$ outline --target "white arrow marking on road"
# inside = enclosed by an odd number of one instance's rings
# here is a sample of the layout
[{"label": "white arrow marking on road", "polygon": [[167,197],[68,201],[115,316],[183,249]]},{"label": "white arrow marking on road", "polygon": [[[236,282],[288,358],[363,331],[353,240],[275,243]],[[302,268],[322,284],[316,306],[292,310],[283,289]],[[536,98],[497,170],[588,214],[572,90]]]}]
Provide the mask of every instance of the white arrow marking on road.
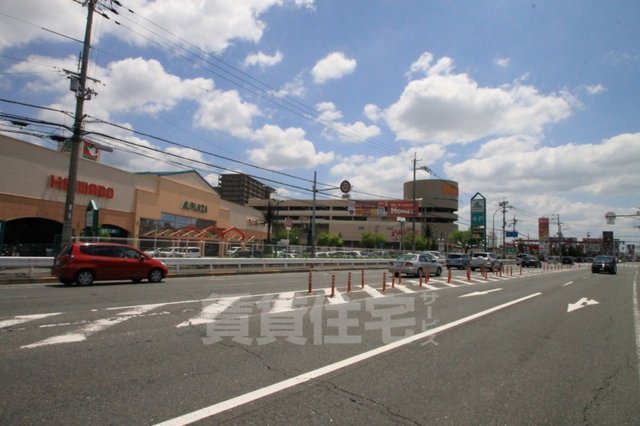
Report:
[{"label": "white arrow marking on road", "polygon": [[493,289],[484,291],[478,291],[459,296],[459,298],[473,296],[485,295],[489,293],[502,290],[502,288],[495,288],[497,289]]},{"label": "white arrow marking on road", "polygon": [[581,298],[579,301],[573,304],[568,304],[568,307],[567,312],[571,312],[589,305],[599,304],[600,303],[592,299],[585,298]]}]

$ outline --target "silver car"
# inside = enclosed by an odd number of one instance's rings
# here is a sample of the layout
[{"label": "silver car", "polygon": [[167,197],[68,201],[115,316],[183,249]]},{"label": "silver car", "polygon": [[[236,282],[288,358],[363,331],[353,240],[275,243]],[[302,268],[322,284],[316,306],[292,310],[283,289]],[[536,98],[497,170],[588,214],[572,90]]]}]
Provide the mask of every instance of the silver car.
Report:
[{"label": "silver car", "polygon": [[389,267],[389,271],[395,276],[406,275],[412,275],[420,277],[425,276],[426,274],[438,276],[442,275],[442,266],[431,256],[427,254],[405,254],[392,261]]}]

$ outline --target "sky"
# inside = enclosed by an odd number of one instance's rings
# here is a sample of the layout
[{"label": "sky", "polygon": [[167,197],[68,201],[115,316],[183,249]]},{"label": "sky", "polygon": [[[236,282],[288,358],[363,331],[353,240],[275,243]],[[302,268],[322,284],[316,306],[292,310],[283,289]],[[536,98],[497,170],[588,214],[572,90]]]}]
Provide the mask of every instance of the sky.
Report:
[{"label": "sky", "polygon": [[[352,185],[352,199],[402,198],[403,182],[412,181],[416,159],[416,179],[450,179],[459,183],[459,229],[469,229],[470,199],[479,193],[487,199],[487,228],[501,227],[500,201],[508,201],[506,221],[524,237],[537,238],[539,216],[551,218],[551,236],[561,229],[564,237],[601,237],[603,230],[628,243],[640,244],[640,217],[624,217],[640,211],[640,2],[629,0],[611,2],[587,0],[545,1],[493,0],[152,0],[100,0],[93,21],[88,72],[92,98],[84,103],[86,137],[114,150],[102,153],[100,162],[134,172],[195,169],[216,187],[219,174],[235,171],[250,174],[275,189],[280,199],[310,199],[315,172],[319,198],[341,196],[334,188],[347,179]],[[48,135],[69,135],[76,98],[70,90],[69,72],[78,72],[88,8],[73,0],[0,0],[0,132],[54,149],[58,145]],[[611,211],[618,215],[614,225],[607,224],[604,216]],[[16,118],[29,118],[29,126],[15,127]]]}]

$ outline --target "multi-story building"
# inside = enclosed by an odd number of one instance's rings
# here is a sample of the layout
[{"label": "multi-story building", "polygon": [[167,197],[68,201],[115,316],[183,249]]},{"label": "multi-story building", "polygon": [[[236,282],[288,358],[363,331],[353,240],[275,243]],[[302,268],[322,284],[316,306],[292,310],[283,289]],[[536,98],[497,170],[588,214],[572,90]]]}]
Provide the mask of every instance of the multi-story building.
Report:
[{"label": "multi-story building", "polygon": [[272,188],[267,186],[250,176],[238,173],[230,173],[228,174],[223,174],[219,176],[219,186],[217,189],[222,199],[231,202],[242,205],[247,205],[250,198],[269,199],[271,194],[276,191]]},{"label": "multi-story building", "polygon": [[428,238],[437,244],[445,244],[450,234],[457,229],[458,191],[457,183],[453,181],[428,179],[415,181],[415,204],[413,198],[413,181],[405,183],[403,198],[395,200],[379,199],[354,200],[349,198],[337,199],[319,199],[314,203],[312,199],[282,200],[277,201],[255,198],[249,199],[249,205],[265,213],[269,207],[273,213],[273,229],[284,229],[286,221],[300,231],[300,243],[304,245],[310,244],[310,232],[315,215],[315,236],[325,233],[340,235],[346,246],[360,246],[363,233],[381,234],[388,245],[398,247],[404,237],[404,248],[411,248],[411,237],[415,225],[415,234]]}]

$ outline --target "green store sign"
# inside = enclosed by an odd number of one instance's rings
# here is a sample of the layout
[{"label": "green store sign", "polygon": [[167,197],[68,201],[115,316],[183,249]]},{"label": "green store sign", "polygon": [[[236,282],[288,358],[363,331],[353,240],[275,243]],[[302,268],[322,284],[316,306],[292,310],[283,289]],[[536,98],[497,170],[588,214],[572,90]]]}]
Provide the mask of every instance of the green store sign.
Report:
[{"label": "green store sign", "polygon": [[207,213],[208,211],[207,205],[203,204],[199,204],[194,202],[188,201],[184,201],[182,204],[181,208],[185,210],[194,211],[201,213]]}]

